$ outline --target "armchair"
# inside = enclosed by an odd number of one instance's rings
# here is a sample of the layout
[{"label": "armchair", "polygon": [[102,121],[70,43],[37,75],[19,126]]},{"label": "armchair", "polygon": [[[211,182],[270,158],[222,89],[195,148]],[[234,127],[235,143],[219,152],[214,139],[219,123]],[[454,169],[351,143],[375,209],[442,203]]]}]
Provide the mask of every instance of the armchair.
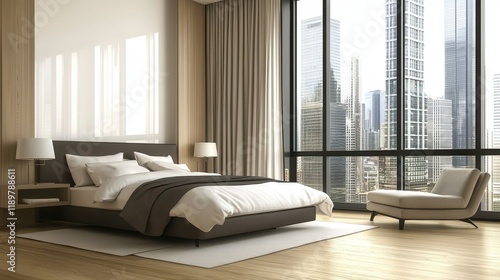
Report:
[{"label": "armchair", "polygon": [[489,173],[481,172],[477,169],[467,168],[449,168],[443,170],[431,193],[415,191],[387,190],[382,190],[370,191],[368,195],[367,209],[372,211],[370,219],[371,222],[377,214],[381,214],[398,219],[399,219],[399,229],[403,231],[405,220],[450,220],[454,219],[463,221],[471,224],[477,228],[477,226],[469,219],[476,213],[491,175]]}]

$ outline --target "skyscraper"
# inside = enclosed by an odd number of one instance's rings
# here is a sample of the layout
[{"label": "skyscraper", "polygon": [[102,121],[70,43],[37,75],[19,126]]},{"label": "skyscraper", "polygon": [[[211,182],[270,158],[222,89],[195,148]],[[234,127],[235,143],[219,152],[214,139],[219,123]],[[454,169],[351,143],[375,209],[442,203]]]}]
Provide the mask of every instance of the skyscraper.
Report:
[{"label": "skyscraper", "polygon": [[[494,74],[493,83],[493,125],[492,148],[496,149],[500,149],[500,73]],[[487,191],[488,201],[489,211],[500,211],[500,156],[493,156],[492,163],[492,168],[491,172],[492,176],[492,189]]]},{"label": "skyscraper", "polygon": [[380,119],[381,111],[381,97],[383,95],[381,90],[372,90],[365,94],[364,100],[365,108],[364,113],[365,111],[364,132],[364,140],[363,142],[365,150],[380,150],[380,131],[381,117]]},{"label": "skyscraper", "polygon": [[[323,61],[323,35],[322,16],[306,19],[301,22],[301,32],[302,36],[301,43],[301,67],[300,71],[301,77],[301,100],[302,104],[312,99],[318,99],[314,95],[318,93],[318,87],[322,87],[323,81],[323,73],[322,69]],[[330,73],[329,98],[330,102],[340,103],[340,73],[341,69],[340,62],[340,22],[334,19],[330,19],[330,60],[329,69]]]},{"label": "skyscraper", "polygon": [[[351,197],[349,189],[346,183],[346,169],[347,163],[345,157],[330,157],[328,161],[327,176],[328,179],[327,186],[329,186],[329,193],[333,201],[345,202]],[[345,104],[334,102],[330,102],[329,119],[330,123],[329,140],[329,150],[346,149],[346,117],[347,109]]]},{"label": "skyscraper", "polygon": [[[301,110],[301,132],[302,138],[301,143],[303,147],[307,147],[307,150],[322,150],[322,138],[318,136],[318,132],[322,130],[322,115],[320,114],[323,106],[321,101],[310,101],[303,104]],[[305,157],[300,159],[300,167],[302,171],[302,181],[298,181],[318,190],[323,191],[323,184],[322,177],[323,167],[322,159],[317,157]]]},{"label": "skyscraper", "polygon": [[[406,149],[427,149],[427,135],[426,122],[427,105],[424,90],[424,0],[405,0],[405,50],[404,54],[405,66],[405,75],[404,110],[406,118],[403,127],[404,144]],[[397,119],[397,61],[397,0],[386,0],[386,29],[388,33],[386,37],[386,55],[386,112],[385,117],[387,133],[384,134],[383,148],[388,149],[395,149],[397,145]],[[427,182],[427,163],[425,157],[405,157],[405,186],[410,189],[426,188]],[[395,189],[397,184],[397,168],[396,161],[391,158],[381,157],[380,166],[381,188]]]},{"label": "skyscraper", "polygon": [[[346,150],[362,150],[362,135],[363,129],[362,120],[364,117],[361,110],[360,89],[360,70],[359,59],[356,57],[352,57],[350,63],[350,86],[349,84],[350,91],[347,99],[346,130]],[[346,167],[346,202],[350,203],[357,202],[357,195],[363,184],[363,157],[348,157]]]},{"label": "skyscraper", "polygon": [[[428,99],[428,123],[427,127],[428,131],[428,149],[452,149],[452,104],[451,100],[443,99]],[[447,168],[452,167],[452,156],[430,156],[428,158],[429,182],[436,183],[443,168]]]},{"label": "skyscraper", "polygon": [[381,104],[380,105],[381,97],[381,90],[373,90],[366,93],[364,97],[365,105],[365,129],[368,130],[376,131],[380,130],[380,126],[381,120],[380,116]]},{"label": "skyscraper", "polygon": [[[471,0],[446,0],[445,5],[445,98],[451,100],[452,104],[453,134],[453,149],[470,149],[475,147],[475,39],[475,1]],[[453,156],[453,165],[456,167],[475,167],[474,157],[459,156]]]},{"label": "skyscraper", "polygon": [[[345,150],[346,146],[346,109],[340,99],[340,24],[338,20],[330,19],[330,51],[329,74],[330,82],[327,88],[329,104],[323,104],[323,96],[324,92],[322,67],[323,63],[323,37],[322,16],[306,19],[301,22],[301,32],[302,36],[301,45],[301,96],[299,101],[301,105],[300,114],[300,149],[304,151],[321,151],[323,147],[323,121],[327,121],[326,137],[328,149],[338,149]],[[331,194],[332,198],[344,201],[345,197],[345,158],[336,158],[329,159],[327,171],[327,193]],[[322,190],[323,181],[322,180],[323,162],[321,157],[302,157],[300,161],[302,182],[315,188]],[[327,106],[328,118],[323,120],[323,106]],[[343,187],[340,192],[338,187]]]},{"label": "skyscraper", "polygon": [[301,100],[298,101],[302,104],[316,100],[322,100],[322,96],[314,96],[323,93],[317,89],[322,86],[323,81],[321,67],[323,63],[322,34],[323,30],[322,25],[322,17],[315,17],[301,21],[301,34],[302,38],[301,43],[301,66],[300,70],[301,80]]},{"label": "skyscraper", "polygon": [[347,99],[347,119],[350,121],[347,125],[347,135],[346,133],[347,141],[347,150],[362,150],[362,138],[361,140],[363,125],[362,118],[363,114],[361,111],[360,88],[360,70],[359,59],[352,56],[350,66],[350,93]]}]

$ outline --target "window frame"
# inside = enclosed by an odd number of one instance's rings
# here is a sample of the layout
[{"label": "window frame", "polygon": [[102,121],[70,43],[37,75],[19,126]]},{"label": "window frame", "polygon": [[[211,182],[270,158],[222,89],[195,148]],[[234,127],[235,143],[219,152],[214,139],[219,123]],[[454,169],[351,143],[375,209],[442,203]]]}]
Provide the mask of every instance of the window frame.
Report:
[{"label": "window frame", "polygon": [[[297,16],[297,0],[282,0],[283,56],[283,75],[282,79],[283,91],[284,162],[285,170],[285,178],[293,181],[297,181],[297,157],[323,157],[323,191],[326,191],[328,180],[327,175],[328,161],[329,157],[362,157],[366,156],[397,157],[397,189],[404,190],[405,158],[423,156],[471,156],[475,157],[476,168],[483,170],[484,156],[500,156],[500,149],[492,149],[482,148],[484,125],[485,121],[483,113],[485,88],[484,89],[485,78],[483,66],[484,62],[484,1],[475,0],[476,10],[476,24],[475,28],[476,36],[475,48],[476,52],[476,83],[475,87],[476,100],[481,104],[476,104],[475,135],[475,147],[470,149],[425,149],[417,150],[405,148],[404,125],[405,121],[404,106],[404,94],[405,84],[404,61],[405,54],[404,37],[405,12],[399,12],[405,10],[405,0],[397,0],[397,7],[398,11],[397,20],[398,24],[397,29],[397,98],[396,102],[398,110],[397,117],[397,133],[396,148],[392,150],[367,150],[329,151],[327,145],[327,132],[322,135],[323,151],[299,151],[297,143],[297,83],[297,26],[296,22]],[[327,88],[329,84],[328,66],[330,34],[328,20],[323,20],[323,83]],[[365,203],[349,203],[335,202],[336,209],[357,210],[366,210]],[[474,217],[500,220],[500,212],[481,211],[481,207]],[[323,18],[330,18],[330,0],[323,0]],[[327,117],[328,106],[323,106],[323,120]],[[323,132],[328,131],[328,122],[323,121]],[[323,104],[327,104],[327,94],[323,94]]]}]

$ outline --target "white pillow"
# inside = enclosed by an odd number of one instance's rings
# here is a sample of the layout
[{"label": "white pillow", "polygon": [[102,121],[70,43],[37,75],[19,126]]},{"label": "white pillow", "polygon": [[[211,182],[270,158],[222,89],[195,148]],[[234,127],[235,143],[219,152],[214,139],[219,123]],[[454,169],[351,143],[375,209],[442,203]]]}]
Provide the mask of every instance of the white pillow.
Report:
[{"label": "white pillow", "polygon": [[127,160],[125,161],[112,162],[104,163],[90,163],[86,164],[88,173],[95,185],[99,186],[106,182],[111,178],[124,175],[140,173],[149,172],[148,169],[138,165],[137,161],[133,160]]},{"label": "white pillow", "polygon": [[114,155],[100,156],[80,156],[76,155],[66,154],[67,163],[73,179],[75,183],[75,187],[81,186],[92,185],[93,182],[86,170],[86,163],[105,162],[114,162],[123,160],[123,153],[118,153]]},{"label": "white pillow", "polygon": [[151,161],[146,163],[146,166],[150,169],[154,171],[169,170],[179,170],[183,171],[190,172],[190,170],[186,164],[176,164],[163,161]]},{"label": "white pillow", "polygon": [[170,155],[166,156],[152,156],[142,153],[138,152],[134,152],[134,154],[135,158],[140,166],[146,166],[146,163],[152,161],[162,161],[170,163],[174,163],[174,162],[172,158]]}]

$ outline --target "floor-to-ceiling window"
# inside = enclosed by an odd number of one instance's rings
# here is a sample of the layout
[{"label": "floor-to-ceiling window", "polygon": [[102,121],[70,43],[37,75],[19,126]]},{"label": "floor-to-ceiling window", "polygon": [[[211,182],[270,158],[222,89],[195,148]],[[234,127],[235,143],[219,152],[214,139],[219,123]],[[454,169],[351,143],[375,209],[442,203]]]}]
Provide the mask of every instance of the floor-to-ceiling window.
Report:
[{"label": "floor-to-ceiling window", "polygon": [[[323,110],[324,106],[323,89],[323,62],[324,58],[323,51],[323,37],[324,30],[322,0],[297,1],[297,59],[297,108],[298,114],[296,120],[298,131],[296,141],[298,151],[318,151],[323,149],[323,143],[324,119]],[[307,185],[319,190],[323,190],[323,162],[322,157],[313,156],[297,157],[297,180]]]},{"label": "floor-to-ceiling window", "polygon": [[492,174],[492,178],[487,190],[484,202],[482,205],[482,211],[493,211],[500,212],[500,157],[499,153],[500,145],[500,51],[500,40],[498,36],[498,26],[500,26],[500,17],[498,17],[500,10],[500,1],[490,0],[485,0],[484,13],[484,64],[485,94],[482,105],[485,123],[483,133],[485,140],[482,147],[488,149],[490,155],[485,157],[486,166],[488,171]]},{"label": "floor-to-ceiling window", "polygon": [[304,0],[295,2],[295,38],[293,46],[296,62],[294,91],[290,93],[294,115],[290,157],[296,159],[290,170],[298,182],[326,191],[340,208],[364,208],[367,192],[376,189],[431,190],[444,167],[475,167],[493,174],[482,208],[483,212],[500,211],[500,178],[495,173],[495,165],[500,166],[500,137],[494,138],[500,131],[500,115],[494,115],[500,108],[500,76],[497,39],[494,30],[500,23],[495,14],[500,11],[500,5],[494,0]]}]

